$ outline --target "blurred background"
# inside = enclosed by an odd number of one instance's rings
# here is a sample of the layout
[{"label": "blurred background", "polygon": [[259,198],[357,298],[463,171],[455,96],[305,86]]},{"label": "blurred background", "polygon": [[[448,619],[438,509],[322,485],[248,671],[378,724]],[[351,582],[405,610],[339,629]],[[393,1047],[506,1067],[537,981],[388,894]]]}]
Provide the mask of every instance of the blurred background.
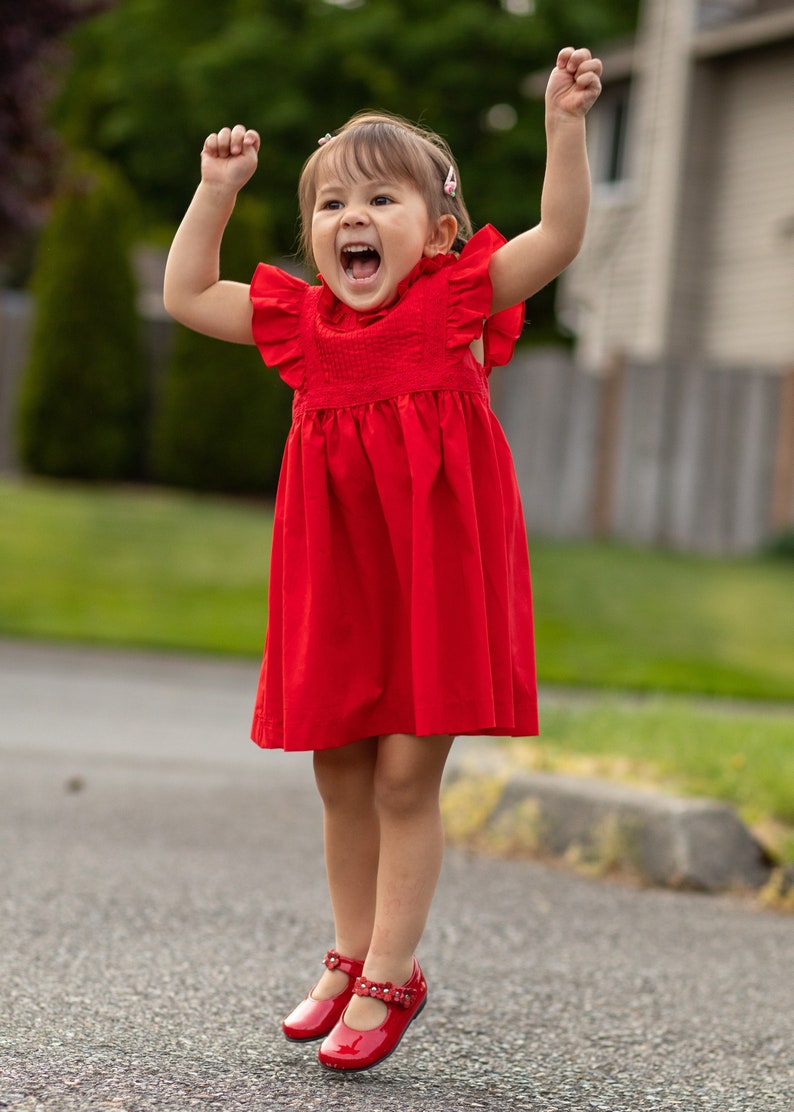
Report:
[{"label": "blurred background", "polygon": [[[532,300],[516,358],[492,377],[493,405],[511,441],[524,500],[534,566],[540,679],[548,685],[693,698],[652,722],[637,709],[546,717],[546,745],[642,755],[644,777],[674,777],[679,787],[721,795],[785,825],[784,852],[794,856],[794,289],[794,136],[790,76],[794,66],[794,2],[787,0],[306,0],[2,0],[0,145],[0,635],[257,656],[264,636],[272,499],[290,415],[290,392],[251,349],[218,344],[177,327],[162,313],[161,282],[167,247],[198,181],[200,149],[207,132],[240,121],[262,133],[261,165],[237,206],[224,243],[224,273],[245,282],[262,259],[297,268],[296,179],[319,137],[362,108],[382,108],[422,122],[450,140],[475,225],[491,222],[509,237],[537,221],[544,161],[543,87],[560,46],[588,44],[605,59],[604,93],[588,119],[594,202],[584,251],[563,277]],[[751,699],[755,719],[722,705],[705,722],[702,698]]]},{"label": "blurred background", "polygon": [[[301,167],[321,136],[362,108],[384,108],[424,122],[447,137],[463,168],[465,194],[478,223],[494,222],[508,237],[537,221],[544,159],[543,109],[531,75],[550,70],[561,43],[604,41],[633,31],[637,0],[559,4],[524,0],[372,0],[368,2],[233,0],[224,3],[169,0],[37,0],[29,5],[3,5],[4,104],[0,193],[3,307],[1,462],[40,474],[96,479],[140,480],[239,492],[273,492],[289,413],[289,397],[274,375],[264,375],[255,353],[229,351],[163,322],[161,283],[165,251],[199,179],[199,153],[206,133],[238,120],[257,128],[264,139],[260,167],[235,213],[225,244],[224,272],[244,282],[259,261],[280,258],[296,266],[296,186]],[[550,289],[535,299],[531,341],[561,340]]]},{"label": "blurred background", "polygon": [[493,377],[493,402],[513,445],[531,533],[562,538],[610,537],[714,553],[753,551],[775,539],[785,546],[794,522],[794,206],[790,187],[794,142],[787,78],[794,56],[794,5],[788,0],[581,0],[560,6],[551,0],[239,0],[218,4],[147,0],[39,0],[25,6],[5,3],[2,20],[3,110],[0,119],[0,468],[76,479],[147,482],[237,493],[273,494],[291,401],[276,375],[264,375],[256,357],[186,333],[163,318],[160,286],[166,249],[198,179],[198,155],[206,132],[241,120],[263,134],[262,165],[239,203],[224,244],[224,272],[245,282],[261,258],[295,267],[297,177],[318,137],[364,107],[396,111],[440,131],[455,149],[473,219],[514,235],[537,220],[544,159],[542,87],[560,44],[589,43],[605,57],[605,88],[588,127],[595,195],[585,250],[563,278],[532,299],[522,345],[513,367]]}]

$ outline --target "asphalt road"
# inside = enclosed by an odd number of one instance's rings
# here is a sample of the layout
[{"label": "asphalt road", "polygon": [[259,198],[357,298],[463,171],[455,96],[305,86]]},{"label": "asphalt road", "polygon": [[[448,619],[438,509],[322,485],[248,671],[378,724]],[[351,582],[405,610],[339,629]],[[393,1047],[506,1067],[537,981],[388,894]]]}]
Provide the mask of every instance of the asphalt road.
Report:
[{"label": "asphalt road", "polygon": [[758,911],[739,899],[637,889],[587,880],[536,864],[480,859],[450,850],[420,956],[430,984],[429,1004],[392,1059],[366,1074],[342,1077],[320,1070],[312,1047],[292,1045],[280,1036],[279,1020],[305,992],[331,939],[321,855],[320,815],[307,757],[259,752],[246,738],[257,669],[249,664],[0,643],[0,1108],[18,1112],[236,1110],[337,1110],[609,1112],[680,1109],[720,1112],[792,1112],[794,1108],[794,918]]}]

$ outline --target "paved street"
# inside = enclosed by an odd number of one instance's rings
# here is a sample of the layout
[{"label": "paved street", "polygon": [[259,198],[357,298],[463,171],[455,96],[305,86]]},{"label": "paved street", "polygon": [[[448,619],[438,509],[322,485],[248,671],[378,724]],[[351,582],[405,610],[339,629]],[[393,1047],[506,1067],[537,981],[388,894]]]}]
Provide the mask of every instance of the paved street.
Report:
[{"label": "paved street", "polygon": [[794,1109],[794,917],[760,912],[739,899],[646,890],[587,880],[533,863],[478,859],[450,849],[421,957],[430,984],[429,1005],[390,1061],[362,1076],[338,1076],[319,1069],[314,1047],[289,1044],[279,1033],[279,1020],[305,992],[331,939],[322,863],[320,817],[307,756],[259,752],[247,739],[257,668],[249,663],[4,643],[0,655],[0,1109],[16,1112],[243,1110],[462,1112],[521,1109],[527,1112],[643,1112],[647,1110],[790,1112]]}]

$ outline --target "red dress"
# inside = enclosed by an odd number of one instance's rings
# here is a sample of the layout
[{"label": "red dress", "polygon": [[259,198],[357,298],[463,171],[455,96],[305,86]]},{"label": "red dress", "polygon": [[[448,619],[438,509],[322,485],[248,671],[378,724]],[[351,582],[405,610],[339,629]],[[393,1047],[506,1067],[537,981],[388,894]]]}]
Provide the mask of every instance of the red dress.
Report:
[{"label": "red dress", "polygon": [[[512,458],[502,430],[489,406],[487,375],[491,366],[508,362],[523,322],[523,305],[488,318],[492,297],[488,268],[491,255],[505,240],[488,226],[475,235],[460,254],[421,259],[388,307],[359,314],[337,300],[325,286],[313,286],[262,263],[252,279],[253,337],[263,357],[294,390],[293,421],[286,445],[276,500],[269,592],[269,620],[251,738],[262,747],[301,751],[328,748],[387,733],[532,735],[538,732],[530,578],[526,534]],[[485,367],[471,355],[470,343],[484,337]]]}]

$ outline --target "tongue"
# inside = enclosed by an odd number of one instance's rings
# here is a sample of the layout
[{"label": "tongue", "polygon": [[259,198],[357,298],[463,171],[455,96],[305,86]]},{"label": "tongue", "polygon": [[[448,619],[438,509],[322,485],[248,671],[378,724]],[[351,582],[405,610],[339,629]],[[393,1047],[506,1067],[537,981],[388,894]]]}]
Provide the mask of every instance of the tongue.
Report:
[{"label": "tongue", "polygon": [[374,275],[378,269],[379,265],[379,260],[377,255],[354,255],[350,258],[349,271],[352,276],[355,280],[360,280],[368,278]]}]

